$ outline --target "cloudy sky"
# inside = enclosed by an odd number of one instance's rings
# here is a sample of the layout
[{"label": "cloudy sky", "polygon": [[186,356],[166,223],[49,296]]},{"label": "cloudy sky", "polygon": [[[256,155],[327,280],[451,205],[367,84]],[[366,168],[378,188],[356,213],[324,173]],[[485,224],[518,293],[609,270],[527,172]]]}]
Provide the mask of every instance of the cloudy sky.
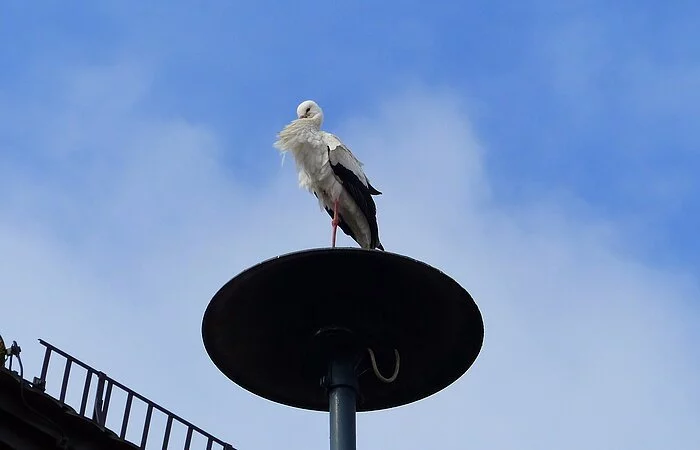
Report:
[{"label": "cloudy sky", "polygon": [[[3,338],[21,343],[28,378],[39,374],[43,350],[36,340],[45,339],[243,450],[328,448],[327,415],[276,405],[233,385],[208,359],[201,340],[201,317],[213,293],[240,270],[277,254],[329,245],[329,220],[311,195],[297,188],[292,159],[283,164],[272,143],[301,100],[316,99],[326,111],[325,128],[341,136],[364,163],[373,184],[385,194],[377,199],[381,238],[387,250],[424,260],[452,276],[474,295],[486,322],[485,345],[474,367],[454,385],[430,398],[393,410],[359,415],[358,446],[364,449],[700,449],[700,240],[696,237],[700,222],[700,41],[697,29],[700,5],[686,0],[665,8],[656,2],[551,1],[393,2],[176,2],[96,1],[3,2],[0,21],[0,286]],[[55,369],[48,389],[55,394],[61,375]],[[342,235],[340,245],[355,245]]]}]

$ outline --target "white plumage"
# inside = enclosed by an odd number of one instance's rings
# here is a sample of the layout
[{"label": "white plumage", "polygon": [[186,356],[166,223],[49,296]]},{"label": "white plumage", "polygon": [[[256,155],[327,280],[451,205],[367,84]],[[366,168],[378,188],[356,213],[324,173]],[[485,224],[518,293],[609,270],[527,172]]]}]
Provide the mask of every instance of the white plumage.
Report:
[{"label": "white plumage", "polygon": [[283,152],[289,151],[294,155],[299,181],[299,185],[313,193],[317,197],[322,208],[326,210],[332,218],[337,214],[334,224],[333,245],[335,244],[335,226],[339,225],[344,232],[355,240],[363,249],[384,249],[380,242],[376,217],[376,207],[372,196],[382,194],[371,185],[362,168],[362,164],[336,136],[320,129],[323,122],[323,112],[315,102],[308,100],[301,103],[297,109],[297,119],[288,124],[279,134],[274,146]]}]

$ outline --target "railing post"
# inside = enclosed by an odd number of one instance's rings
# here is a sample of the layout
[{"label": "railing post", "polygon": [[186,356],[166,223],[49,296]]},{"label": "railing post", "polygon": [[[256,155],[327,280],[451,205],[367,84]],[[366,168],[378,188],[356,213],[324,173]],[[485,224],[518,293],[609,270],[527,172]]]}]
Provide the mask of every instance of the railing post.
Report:
[{"label": "railing post", "polygon": [[147,409],[142,435],[140,447],[141,449],[145,449],[150,428],[151,419],[153,410],[153,405],[149,403]]},{"label": "railing post", "polygon": [[171,432],[172,429],[173,417],[172,415],[169,415],[167,420],[162,447],[162,450],[167,450]]},{"label": "railing post", "polygon": [[[45,387],[46,380],[48,369],[51,353],[51,348],[47,346],[46,347],[45,354],[40,377],[40,382],[43,386],[41,387]],[[34,383],[37,384],[39,383]]]},{"label": "railing post", "polygon": [[127,398],[124,412],[122,420],[122,425],[120,433],[120,438],[125,439],[126,434],[127,430],[129,417],[133,399],[133,394],[129,391]]},{"label": "railing post", "polygon": [[98,379],[98,383],[97,388],[94,405],[93,412],[92,420],[95,420],[100,426],[104,426],[104,421],[102,415],[103,396],[104,392],[105,376],[103,372],[97,372]]},{"label": "railing post", "polygon": [[68,358],[64,370],[60,394],[59,398],[60,402],[65,403],[66,392],[67,392],[68,381],[72,364],[72,360]]},{"label": "railing post", "polygon": [[111,395],[113,387],[113,383],[111,379],[107,379],[106,393],[103,400],[100,411],[102,421],[99,425],[105,426],[110,403]]},{"label": "railing post", "polygon": [[187,431],[184,448],[184,450],[190,450],[190,448],[192,437],[193,431],[192,427],[188,426]]},{"label": "railing post", "polygon": [[79,414],[84,415],[85,414],[89,393],[93,373],[91,370],[87,370],[83,393],[82,395],[80,409]]}]

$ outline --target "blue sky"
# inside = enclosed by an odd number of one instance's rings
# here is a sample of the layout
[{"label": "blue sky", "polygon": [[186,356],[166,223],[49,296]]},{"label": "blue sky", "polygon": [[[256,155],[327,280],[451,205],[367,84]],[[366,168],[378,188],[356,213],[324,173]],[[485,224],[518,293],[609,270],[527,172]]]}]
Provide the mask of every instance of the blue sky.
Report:
[{"label": "blue sky", "polygon": [[[390,413],[362,416],[360,442],[364,448],[423,448],[439,435],[443,448],[461,448],[465,437],[448,426],[453,421],[482,448],[696,448],[700,437],[692,424],[700,419],[698,304],[700,171],[700,41],[695,23],[700,5],[677,1],[672,9],[653,2],[503,2],[299,3],[265,2],[49,2],[40,5],[6,1],[0,19],[0,187],[0,223],[4,261],[2,299],[33,303],[65,319],[66,326],[23,314],[2,335],[22,342],[29,360],[34,338],[46,338],[242,448],[326,448],[326,418],[271,405],[229,384],[202,354],[199,321],[209,298],[226,280],[253,263],[284,252],[327,245],[328,221],[310,195],[297,189],[292,161],[280,168],[280,156],[272,147],[276,132],[293,117],[297,103],[311,97],[326,111],[325,128],[341,136],[366,164],[367,173],[384,196],[378,199],[380,230],[386,249],[420,258],[454,275],[476,298],[486,317],[487,341],[477,367],[443,395]],[[171,389],[181,378],[159,385],[131,369],[134,360],[146,370],[175,371],[164,347],[176,337],[196,356],[184,380],[202,376],[202,392],[179,396]],[[138,344],[143,354],[115,355],[124,340]],[[278,437],[264,431],[268,416],[284,424]],[[222,395],[233,403],[214,412],[207,401]],[[453,409],[462,416],[439,421],[437,412]],[[387,430],[403,430],[406,437],[394,441]],[[154,336],[152,321],[167,318]],[[406,431],[400,421],[422,424]],[[579,437],[581,426],[592,430],[586,438]]]},{"label": "blue sky", "polygon": [[[363,1],[345,6],[322,2],[297,4],[210,2],[204,6],[185,2],[174,5],[164,3],[104,2],[100,4],[47,2],[43,11],[17,1],[6,5],[2,30],[4,96],[19,102],[27,91],[51,96],[62,73],[80,67],[132,65],[148,80],[139,107],[215,127],[225,140],[257,149],[288,115],[289,105],[305,97],[315,98],[333,109],[327,124],[332,127],[338,118],[368,109],[374,99],[413,82],[448,87],[467,99],[472,118],[489,148],[487,163],[499,202],[518,201],[556,189],[572,192],[593,207],[593,214],[615,215],[643,229],[631,246],[643,255],[668,264],[700,264],[697,240],[691,238],[697,226],[694,173],[698,163],[698,138],[693,136],[698,110],[698,40],[692,22],[700,7],[691,5],[668,11],[652,2],[622,3],[612,6],[602,2],[532,2],[526,3],[474,2],[463,5],[411,3],[374,5]],[[233,168],[244,166],[253,183],[266,179],[273,154],[238,150],[227,155]],[[270,120],[256,120],[250,109],[264,113]]]}]

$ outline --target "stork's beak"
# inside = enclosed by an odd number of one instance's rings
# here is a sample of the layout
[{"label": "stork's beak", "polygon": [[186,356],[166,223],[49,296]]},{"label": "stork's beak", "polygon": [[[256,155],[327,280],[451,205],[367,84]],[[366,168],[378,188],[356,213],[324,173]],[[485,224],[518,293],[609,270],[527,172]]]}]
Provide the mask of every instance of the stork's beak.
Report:
[{"label": "stork's beak", "polygon": [[304,118],[308,118],[308,114],[303,114],[298,118],[302,119]]}]

